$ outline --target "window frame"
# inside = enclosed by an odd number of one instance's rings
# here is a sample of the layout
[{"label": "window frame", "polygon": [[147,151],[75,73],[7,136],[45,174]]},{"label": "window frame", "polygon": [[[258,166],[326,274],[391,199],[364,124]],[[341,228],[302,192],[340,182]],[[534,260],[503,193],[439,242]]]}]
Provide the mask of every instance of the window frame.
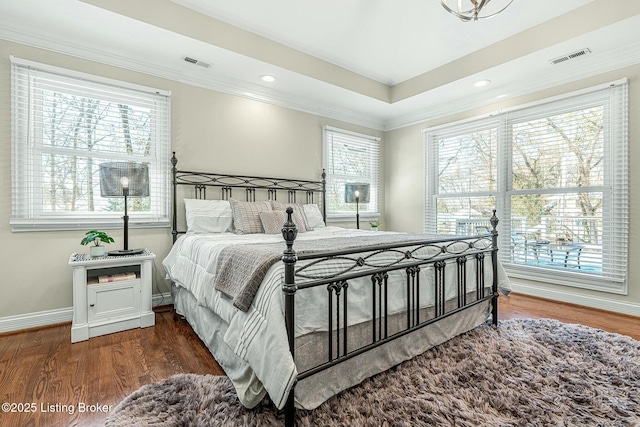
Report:
[{"label": "window frame", "polygon": [[[122,212],[116,211],[101,212],[88,210],[75,212],[67,211],[43,212],[44,188],[44,178],[37,179],[42,173],[42,157],[48,154],[75,156],[82,159],[97,159],[111,161],[138,161],[148,163],[150,175],[151,210],[144,212],[129,210],[129,224],[130,228],[168,227],[170,223],[170,181],[169,177],[170,159],[170,124],[171,92],[39,63],[11,56],[11,83],[12,195],[12,210],[10,225],[13,232],[69,230],[92,228],[122,228]],[[77,148],[47,146],[43,130],[43,109],[38,80],[44,77],[53,79],[57,84],[78,82],[95,91],[107,89],[105,96],[114,102],[140,107],[132,100],[133,96],[142,98],[151,111],[152,121],[150,151],[142,156]],[[81,90],[77,93],[72,89],[60,92],[80,96],[84,95]],[[94,192],[99,189],[99,179],[92,182]],[[87,97],[91,99],[94,95],[87,93]],[[25,111],[29,117],[24,119]]]},{"label": "window frame", "polygon": [[348,181],[354,183],[370,183],[370,201],[368,204],[360,203],[359,208],[360,220],[377,220],[380,216],[380,186],[381,138],[363,134],[329,126],[323,126],[323,133],[322,137],[323,145],[323,165],[326,175],[326,196],[327,204],[326,208],[327,218],[327,222],[332,221],[349,221],[354,219],[356,213],[354,208],[353,212],[349,210],[337,210],[332,207],[330,194],[332,187],[332,181],[335,179],[344,179],[349,180],[353,175],[344,175],[332,173],[332,166],[330,163],[328,151],[333,135],[338,135],[342,138],[350,140],[366,149],[373,175],[370,179],[359,177],[357,179]]},{"label": "window frame", "polygon": [[[454,133],[457,128],[462,132],[466,129],[483,129],[495,122],[498,136],[498,172],[495,196],[497,214],[500,220],[498,227],[499,235],[500,259],[510,276],[537,281],[627,295],[628,253],[628,143],[628,89],[627,78],[530,104],[514,107],[496,114],[461,121],[423,130],[425,134],[426,172],[425,232],[436,232],[438,185],[437,143],[438,135]],[[511,197],[528,194],[566,194],[578,192],[597,192],[602,194],[603,201],[602,216],[603,221],[602,240],[602,270],[600,274],[527,265],[512,262],[509,248],[511,243]],[[514,124],[587,108],[596,105],[603,105],[605,117],[603,130],[604,170],[602,185],[593,185],[586,187],[569,187],[545,189],[513,189],[513,139],[511,132]],[[606,224],[615,220],[620,222],[612,226]],[[615,259],[615,269],[608,263]],[[491,191],[482,194],[493,195]]]}]

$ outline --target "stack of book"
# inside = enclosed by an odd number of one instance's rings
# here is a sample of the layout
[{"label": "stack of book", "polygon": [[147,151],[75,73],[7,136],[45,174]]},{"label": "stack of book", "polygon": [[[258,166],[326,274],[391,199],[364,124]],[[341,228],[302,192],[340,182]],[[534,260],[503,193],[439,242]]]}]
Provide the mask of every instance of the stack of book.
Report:
[{"label": "stack of book", "polygon": [[132,280],[137,278],[136,273],[132,272],[125,273],[119,273],[111,275],[106,275],[98,276],[98,283],[102,284],[103,283],[107,283],[119,281]]}]

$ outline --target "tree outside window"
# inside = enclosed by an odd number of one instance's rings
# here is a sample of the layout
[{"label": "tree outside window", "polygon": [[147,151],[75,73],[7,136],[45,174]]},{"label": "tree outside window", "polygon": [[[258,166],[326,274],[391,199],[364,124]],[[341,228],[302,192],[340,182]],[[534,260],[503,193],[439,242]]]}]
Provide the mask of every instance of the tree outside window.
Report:
[{"label": "tree outside window", "polygon": [[497,208],[501,223],[501,259],[510,271],[532,277],[568,274],[574,277],[592,276],[607,279],[613,289],[623,289],[626,275],[627,208],[626,83],[614,89],[609,88],[564,100],[521,109],[490,118],[428,131],[427,138],[428,165],[432,168],[428,175],[427,194],[428,205],[426,210],[428,227],[444,234],[474,235],[486,228],[492,210]]},{"label": "tree outside window", "polygon": [[150,171],[150,197],[131,198],[128,207],[133,225],[141,223],[163,225],[168,224],[169,200],[168,172],[169,166],[169,96],[146,88],[128,87],[126,83],[111,81],[27,61],[12,58],[13,194],[13,213],[11,221],[14,230],[58,229],[84,227],[85,221],[95,225],[119,224],[124,205],[122,198],[104,198],[100,197],[99,164],[104,162],[127,161],[146,163]]}]

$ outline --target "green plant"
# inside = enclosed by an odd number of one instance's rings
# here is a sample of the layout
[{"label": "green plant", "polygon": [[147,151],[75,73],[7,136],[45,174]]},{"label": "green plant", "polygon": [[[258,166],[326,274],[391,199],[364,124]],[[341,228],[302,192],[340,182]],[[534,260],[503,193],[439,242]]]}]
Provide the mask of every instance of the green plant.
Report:
[{"label": "green plant", "polygon": [[92,242],[97,246],[100,246],[101,241],[106,244],[115,242],[113,238],[109,236],[104,232],[96,230],[92,230],[87,232],[81,242],[82,245],[86,245]]},{"label": "green plant", "polygon": [[382,225],[383,224],[379,221],[370,221],[369,223],[371,227],[378,227]]}]

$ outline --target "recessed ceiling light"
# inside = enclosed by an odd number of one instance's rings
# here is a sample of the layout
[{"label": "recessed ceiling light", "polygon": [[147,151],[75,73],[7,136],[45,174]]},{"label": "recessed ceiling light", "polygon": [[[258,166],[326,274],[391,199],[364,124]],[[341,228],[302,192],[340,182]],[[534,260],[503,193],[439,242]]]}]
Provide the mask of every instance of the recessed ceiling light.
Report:
[{"label": "recessed ceiling light", "polygon": [[476,87],[482,87],[487,85],[491,83],[491,81],[489,80],[485,79],[483,80],[478,81],[473,85]]},{"label": "recessed ceiling light", "polygon": [[270,83],[275,81],[276,79],[276,77],[271,75],[263,75],[259,77],[262,81]]},{"label": "recessed ceiling light", "polygon": [[500,94],[502,95],[499,95],[495,98],[500,99],[507,97],[509,95],[505,94]]}]

